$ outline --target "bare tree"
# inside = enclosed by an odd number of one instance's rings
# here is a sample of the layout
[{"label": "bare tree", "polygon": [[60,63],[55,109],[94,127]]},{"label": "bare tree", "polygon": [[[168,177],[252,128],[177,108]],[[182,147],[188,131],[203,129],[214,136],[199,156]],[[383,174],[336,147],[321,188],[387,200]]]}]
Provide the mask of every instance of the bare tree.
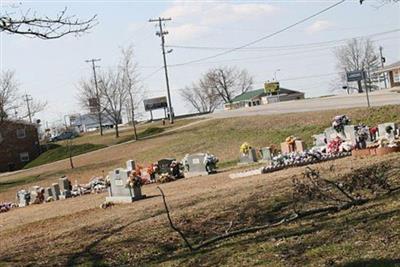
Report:
[{"label": "bare tree", "polygon": [[[341,74],[340,75],[340,79],[343,81],[344,78],[343,71],[348,71],[363,70],[369,73],[375,69],[379,68],[379,56],[375,47],[373,43],[370,39],[353,39],[347,42],[344,46],[337,48],[334,52],[337,59],[337,68]],[[358,81],[358,91],[359,93],[363,92],[361,81]],[[371,79],[367,82],[371,85],[372,83]]]},{"label": "bare tree", "polygon": [[6,119],[8,118],[11,111],[16,109],[17,107],[16,103],[18,99],[18,84],[15,78],[15,72],[11,71],[2,71],[0,75],[0,124]]},{"label": "bare tree", "polygon": [[198,83],[193,83],[191,87],[187,87],[182,89],[180,93],[184,100],[199,113],[206,112],[212,112],[221,104],[221,99],[218,93],[214,87],[207,86],[207,82],[205,82],[204,79],[200,79]]},{"label": "bare tree", "polygon": [[138,66],[134,59],[134,53],[133,46],[131,45],[126,48],[122,48],[121,53],[121,58],[120,63],[118,67],[118,71],[120,74],[120,83],[122,87],[122,91],[128,93],[129,100],[127,106],[127,112],[130,113],[129,117],[131,117],[132,123],[134,130],[134,139],[137,140],[138,138],[136,126],[136,120],[141,102],[143,101],[144,96],[144,92],[142,84],[141,84],[138,70]]},{"label": "bare tree", "polygon": [[116,138],[120,137],[119,136],[119,129],[118,125],[122,122],[122,114],[123,110],[126,105],[129,94],[125,87],[122,84],[121,74],[117,71],[111,70],[111,69],[100,75],[100,81],[99,88],[101,101],[105,111],[114,124]]},{"label": "bare tree", "polygon": [[14,119],[24,119],[35,116],[38,113],[44,110],[48,102],[30,99],[28,108],[27,104],[19,93],[18,83],[15,77],[15,72],[8,70],[4,71],[0,74],[0,124],[6,119],[11,117],[11,114],[14,113]]},{"label": "bare tree", "polygon": [[67,8],[65,8],[53,17],[39,15],[35,12],[29,9],[25,11],[15,6],[10,6],[6,8],[3,7],[0,13],[0,32],[5,32],[11,34],[21,35],[43,39],[56,39],[70,34],[79,35],[93,28],[97,23],[95,15],[86,20],[81,20],[72,15],[67,15]]},{"label": "bare tree", "polygon": [[208,71],[205,76],[204,83],[211,89],[216,91],[222,100],[226,103],[231,103],[233,98],[237,95],[246,92],[252,88],[253,82],[253,77],[250,76],[246,70],[240,70],[235,67],[220,67]]}]

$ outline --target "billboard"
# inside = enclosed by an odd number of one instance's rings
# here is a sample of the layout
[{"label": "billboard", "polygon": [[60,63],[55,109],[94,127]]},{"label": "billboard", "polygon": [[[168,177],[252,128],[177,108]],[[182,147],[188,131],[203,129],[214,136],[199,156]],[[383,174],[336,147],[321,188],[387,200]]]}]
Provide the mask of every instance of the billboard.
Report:
[{"label": "billboard", "polygon": [[168,108],[167,99],[164,95],[164,97],[160,97],[154,98],[146,99],[142,102],[144,102],[145,111],[149,111],[159,109]]},{"label": "billboard", "polygon": [[365,76],[366,78],[365,72],[361,70],[356,70],[358,71],[352,71],[346,72],[347,80],[349,82],[360,81],[364,79]]},{"label": "billboard", "polygon": [[264,89],[265,93],[274,93],[278,91],[279,91],[279,82],[265,82],[264,85]]}]

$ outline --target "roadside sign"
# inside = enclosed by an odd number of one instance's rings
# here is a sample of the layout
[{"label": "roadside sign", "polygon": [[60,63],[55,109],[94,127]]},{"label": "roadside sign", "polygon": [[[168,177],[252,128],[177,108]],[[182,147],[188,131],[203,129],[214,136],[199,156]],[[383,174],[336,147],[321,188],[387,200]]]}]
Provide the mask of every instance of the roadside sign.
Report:
[{"label": "roadside sign", "polygon": [[145,99],[144,102],[145,111],[149,111],[159,109],[166,108],[168,107],[167,103],[167,99],[164,95],[164,97],[160,97],[148,99]]},{"label": "roadside sign", "polygon": [[279,82],[265,82],[264,85],[264,89],[265,93],[274,93],[278,91],[279,89]]},{"label": "roadside sign", "polygon": [[352,71],[346,72],[347,80],[349,82],[359,81],[363,80],[365,76],[365,72],[361,70],[356,70],[358,71]]}]

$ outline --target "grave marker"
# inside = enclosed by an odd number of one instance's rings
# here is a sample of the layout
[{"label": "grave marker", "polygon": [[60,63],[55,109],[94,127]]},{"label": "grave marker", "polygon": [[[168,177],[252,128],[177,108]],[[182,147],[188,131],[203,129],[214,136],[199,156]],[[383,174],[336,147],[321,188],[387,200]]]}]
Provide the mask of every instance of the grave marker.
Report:
[{"label": "grave marker", "polygon": [[245,154],[243,153],[240,154],[240,160],[239,164],[246,164],[253,163],[257,162],[257,158],[256,149],[254,148],[250,148],[252,149],[249,149],[248,153]]},{"label": "grave marker", "polygon": [[109,197],[105,197],[107,202],[120,203],[130,203],[134,201],[143,197],[141,191],[141,186],[134,186],[132,189],[127,183],[130,173],[128,170],[119,168],[114,170],[109,173],[110,181],[109,193]]}]

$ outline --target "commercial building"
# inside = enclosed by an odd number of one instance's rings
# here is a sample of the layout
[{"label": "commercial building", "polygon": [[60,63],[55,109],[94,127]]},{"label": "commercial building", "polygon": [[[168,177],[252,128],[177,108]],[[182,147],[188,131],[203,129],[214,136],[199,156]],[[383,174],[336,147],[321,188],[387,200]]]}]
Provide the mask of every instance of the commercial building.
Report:
[{"label": "commercial building", "polygon": [[[100,126],[98,114],[88,113],[90,114],[84,114],[70,115],[69,118],[70,122],[70,126],[75,127],[81,132],[87,132],[94,131],[100,128]],[[107,114],[103,113],[101,116],[102,128],[113,128],[114,126],[114,122],[111,117]],[[122,123],[122,119],[119,123],[119,124]]]},{"label": "commercial building", "polygon": [[400,86],[400,61],[398,61],[394,63],[386,66],[376,71],[375,72],[375,73],[380,74],[384,73],[388,78],[389,82],[388,86],[390,87],[388,88]]},{"label": "commercial building", "polygon": [[0,172],[12,171],[20,169],[25,165],[40,155],[40,147],[38,135],[37,125],[21,121],[2,121],[0,127]]},{"label": "commercial building", "polygon": [[286,101],[304,99],[305,95],[303,92],[288,89],[284,88],[279,88],[279,90],[275,92],[267,93],[265,88],[249,91],[241,94],[232,99],[232,103],[228,103],[224,105],[224,109],[235,109],[245,107],[250,107],[260,105]]}]

